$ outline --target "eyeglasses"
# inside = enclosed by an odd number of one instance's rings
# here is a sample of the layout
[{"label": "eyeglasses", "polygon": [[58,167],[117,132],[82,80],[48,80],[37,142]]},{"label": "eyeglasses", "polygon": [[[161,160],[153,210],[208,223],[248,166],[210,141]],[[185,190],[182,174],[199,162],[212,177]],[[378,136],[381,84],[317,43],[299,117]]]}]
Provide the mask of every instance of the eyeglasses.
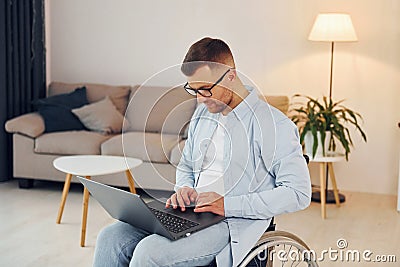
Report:
[{"label": "eyeglasses", "polygon": [[201,87],[198,89],[191,88],[188,82],[184,85],[184,89],[191,95],[195,96],[198,94],[199,94],[204,97],[210,97],[212,96],[212,92],[211,91],[216,85],[222,81],[225,76],[232,68],[230,68],[210,87]]}]

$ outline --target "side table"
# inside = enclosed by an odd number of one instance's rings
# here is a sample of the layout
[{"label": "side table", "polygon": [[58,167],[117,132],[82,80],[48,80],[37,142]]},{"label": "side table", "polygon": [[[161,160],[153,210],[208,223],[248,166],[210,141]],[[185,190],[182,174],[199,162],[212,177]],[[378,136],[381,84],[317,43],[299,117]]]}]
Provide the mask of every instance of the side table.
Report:
[{"label": "side table", "polygon": [[325,172],[326,168],[328,168],[329,173],[329,177],[332,183],[333,190],[336,206],[340,207],[340,202],[335,175],[334,173],[333,164],[334,162],[338,162],[343,160],[346,158],[343,156],[329,156],[325,157],[316,157],[314,158],[310,157],[310,162],[314,162],[319,163],[320,169],[320,182],[321,210],[321,215],[324,220],[326,217],[326,194],[325,189],[327,185],[326,186],[325,177],[326,179]]},{"label": "side table", "polygon": [[[79,155],[75,156],[65,156],[54,159],[53,166],[60,171],[66,173],[66,177],[57,218],[56,223],[60,223],[70,186],[72,175],[85,176],[88,180],[93,176],[112,174],[125,171],[131,193],[136,193],[133,177],[132,176],[130,170],[142,163],[140,159],[116,156],[94,155]],[[81,229],[81,238],[80,243],[81,247],[85,247],[85,242],[89,194],[88,190],[84,187],[83,202],[82,224]]]}]

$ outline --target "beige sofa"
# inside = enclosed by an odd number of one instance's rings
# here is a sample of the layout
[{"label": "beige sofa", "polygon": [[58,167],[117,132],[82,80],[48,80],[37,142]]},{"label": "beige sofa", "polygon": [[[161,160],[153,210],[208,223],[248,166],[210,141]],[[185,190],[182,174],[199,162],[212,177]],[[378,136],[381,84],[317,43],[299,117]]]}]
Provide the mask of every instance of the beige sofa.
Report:
[{"label": "beige sofa", "polygon": [[[64,181],[65,175],[54,168],[52,164],[55,158],[65,155],[110,155],[127,156],[141,159],[144,163],[132,170],[136,186],[147,189],[162,190],[173,190],[175,179],[175,168],[180,158],[180,152],[184,145],[185,129],[189,122],[196,105],[196,99],[189,95],[181,88],[141,86],[113,86],[101,84],[70,84],[54,82],[49,85],[48,96],[71,92],[76,88],[85,85],[87,89],[87,97],[90,104],[109,96],[118,110],[125,115],[124,128],[122,134],[107,135],[91,131],[70,131],[46,133],[43,120],[38,113],[31,113],[23,115],[8,121],[5,126],[6,130],[13,135],[13,176],[20,179],[20,187],[31,187],[33,179],[60,181]],[[127,186],[126,178],[123,173],[96,177],[94,179],[101,182],[117,186]],[[288,109],[289,99],[285,96],[267,96],[267,102],[286,113]]]}]

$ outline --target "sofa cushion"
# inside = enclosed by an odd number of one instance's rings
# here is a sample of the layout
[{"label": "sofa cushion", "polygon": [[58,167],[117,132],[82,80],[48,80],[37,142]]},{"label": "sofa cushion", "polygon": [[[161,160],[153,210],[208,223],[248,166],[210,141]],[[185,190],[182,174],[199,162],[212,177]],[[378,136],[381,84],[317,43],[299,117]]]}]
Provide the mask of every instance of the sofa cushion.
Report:
[{"label": "sofa cushion", "polygon": [[38,136],[44,132],[45,128],[44,122],[42,117],[37,113],[36,112],[34,113],[30,113],[19,116],[10,120],[6,122],[5,127],[6,131],[10,133],[18,133],[34,138]]},{"label": "sofa cushion", "polygon": [[101,144],[113,135],[103,135],[98,133],[86,131],[64,131],[66,132],[61,132],[44,134],[35,139],[35,146],[34,151],[37,153],[47,154],[70,155],[76,155],[83,154],[96,155],[100,154],[100,148]]},{"label": "sofa cushion", "polygon": [[109,96],[111,100],[116,107],[119,112],[124,115],[128,103],[128,99],[130,92],[131,86],[115,86],[103,84],[85,83],[69,83],[57,82],[53,82],[49,84],[48,92],[48,96],[51,96],[71,92],[76,88],[81,86],[85,86],[87,90],[87,98],[89,103],[93,103],[98,101],[102,99],[106,96]]},{"label": "sofa cushion", "polygon": [[106,155],[126,156],[131,157],[138,158],[146,162],[167,163],[172,149],[179,141],[178,136],[176,135],[136,132],[128,132],[109,139],[101,145],[101,154]]},{"label": "sofa cushion", "polygon": [[190,120],[196,106],[196,98],[186,93],[182,87],[162,87],[142,86],[133,92],[132,91],[126,114],[126,118],[130,123],[129,131],[141,131],[171,134],[182,134],[185,127]]},{"label": "sofa cushion", "polygon": [[89,103],[86,96],[86,87],[78,88],[77,89],[70,93],[62,94],[34,101],[33,104],[43,118],[45,125],[45,132],[49,133],[52,132],[74,130],[82,130],[87,128],[83,125],[80,121],[71,111],[72,108],[78,108]]},{"label": "sofa cushion", "polygon": [[121,133],[124,118],[121,114],[116,108],[111,101],[108,96],[102,100],[82,107],[77,109],[73,109],[72,111],[88,129],[98,132],[106,134],[117,133]]}]

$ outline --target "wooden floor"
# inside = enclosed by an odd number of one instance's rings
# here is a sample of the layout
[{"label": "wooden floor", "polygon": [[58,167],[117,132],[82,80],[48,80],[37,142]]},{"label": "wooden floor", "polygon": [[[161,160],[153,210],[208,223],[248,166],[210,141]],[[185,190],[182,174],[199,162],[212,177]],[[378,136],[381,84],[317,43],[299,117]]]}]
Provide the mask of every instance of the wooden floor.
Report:
[{"label": "wooden floor", "polygon": [[[34,188],[27,190],[19,189],[16,181],[12,181],[0,184],[0,266],[14,267],[53,266],[91,266],[95,243],[97,234],[101,228],[113,221],[93,198],[90,199],[86,243],[86,248],[79,247],[81,218],[82,188],[76,185],[72,187],[67,200],[62,221],[60,225],[55,224],[63,184],[40,182],[36,183]],[[347,243],[345,250],[369,250],[373,253],[371,257],[378,255],[395,255],[398,263],[367,263],[362,260],[356,263],[350,262],[331,261],[327,255],[323,262],[319,262],[319,266],[400,266],[400,215],[396,210],[396,196],[372,194],[344,192],[347,198],[346,202],[339,208],[331,204],[327,206],[327,219],[322,221],[319,203],[313,203],[306,210],[291,214],[282,215],[277,217],[277,228],[294,233],[300,237],[319,255],[324,250],[334,249],[338,250],[337,239],[345,239]]]}]

